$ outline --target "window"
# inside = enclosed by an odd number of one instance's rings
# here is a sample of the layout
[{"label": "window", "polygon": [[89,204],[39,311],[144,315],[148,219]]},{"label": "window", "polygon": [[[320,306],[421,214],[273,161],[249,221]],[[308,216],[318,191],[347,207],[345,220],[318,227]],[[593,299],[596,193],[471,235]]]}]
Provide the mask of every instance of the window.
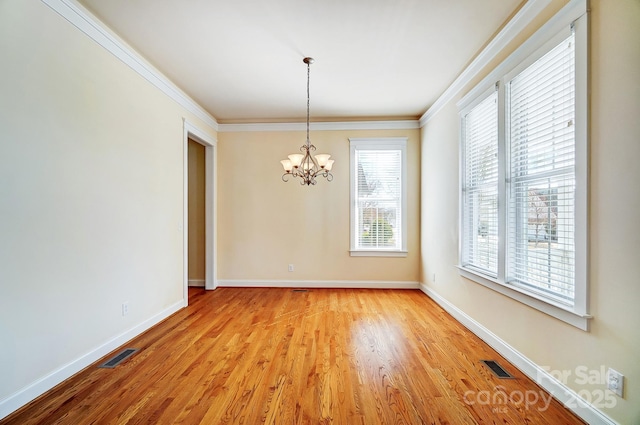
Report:
[{"label": "window", "polygon": [[468,112],[463,113],[462,136],[464,143],[464,179],[462,185],[462,199],[463,211],[462,230],[464,242],[462,248],[462,265],[476,269],[493,277],[497,277],[498,239],[498,123],[497,92],[493,90],[485,97],[481,97],[479,103],[473,105]]},{"label": "window", "polygon": [[[461,143],[460,240],[460,269],[462,275],[580,328],[588,330],[587,297],[587,115],[586,6],[579,1],[564,9],[466,96],[460,103]],[[549,28],[555,28],[555,35],[548,38]]]},{"label": "window", "polygon": [[571,34],[544,56],[509,80],[506,86],[506,99],[508,123],[507,134],[509,145],[508,237],[508,273],[511,281],[543,296],[573,307],[575,280],[574,202],[575,198],[575,82],[574,59],[575,37]]},{"label": "window", "polygon": [[351,174],[351,256],[406,256],[406,138],[358,139],[350,138]]}]

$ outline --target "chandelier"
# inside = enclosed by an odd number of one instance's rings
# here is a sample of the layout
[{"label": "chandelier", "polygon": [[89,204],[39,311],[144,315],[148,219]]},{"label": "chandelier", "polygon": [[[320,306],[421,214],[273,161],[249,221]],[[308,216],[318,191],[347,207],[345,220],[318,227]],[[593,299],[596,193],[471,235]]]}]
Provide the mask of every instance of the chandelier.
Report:
[{"label": "chandelier", "polygon": [[309,135],[310,121],[309,104],[310,106],[309,94],[310,64],[314,63],[314,59],[310,57],[306,57],[302,60],[307,66],[307,106],[306,129],[306,143],[300,147],[300,154],[294,154],[288,155],[288,159],[280,161],[285,171],[281,179],[287,183],[291,175],[294,179],[300,178],[301,185],[313,185],[317,184],[316,177],[324,177],[329,181],[333,181],[333,175],[330,173],[334,160],[328,158],[332,155],[326,154],[318,154],[312,157],[311,152],[317,149],[310,141]]}]

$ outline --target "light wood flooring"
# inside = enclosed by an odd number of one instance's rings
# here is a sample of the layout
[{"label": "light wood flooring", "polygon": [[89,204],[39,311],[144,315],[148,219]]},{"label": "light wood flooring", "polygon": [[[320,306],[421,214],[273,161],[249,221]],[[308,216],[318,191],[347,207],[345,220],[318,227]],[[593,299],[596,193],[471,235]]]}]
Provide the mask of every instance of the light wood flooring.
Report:
[{"label": "light wood flooring", "polygon": [[[273,288],[221,288],[210,292],[190,287],[190,305],[124,346],[140,350],[114,370],[89,367],[0,422],[4,425],[59,424],[332,424],[578,424],[583,423],[555,400],[548,403],[549,395],[456,321],[419,290],[398,290],[311,289],[304,292]],[[497,360],[515,379],[498,380],[481,362],[482,358]]]}]

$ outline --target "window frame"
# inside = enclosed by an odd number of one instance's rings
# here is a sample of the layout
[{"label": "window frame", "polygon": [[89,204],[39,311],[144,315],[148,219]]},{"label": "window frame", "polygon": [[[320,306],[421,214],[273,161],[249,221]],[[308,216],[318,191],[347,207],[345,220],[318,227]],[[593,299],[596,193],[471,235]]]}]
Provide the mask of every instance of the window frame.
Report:
[{"label": "window frame", "polygon": [[[407,246],[407,137],[387,137],[385,138],[349,138],[350,144],[350,256],[402,257],[406,257],[408,253]],[[357,177],[356,150],[398,150],[401,152],[400,171],[401,187],[400,214],[400,233],[401,241],[399,249],[384,249],[376,248],[366,249],[358,246],[357,222],[358,218],[356,178]]]},{"label": "window frame", "polygon": [[[498,128],[498,138],[500,137],[500,128],[501,104],[499,100],[498,86],[496,85],[487,89],[479,95],[471,102],[460,111],[460,147],[461,151],[460,160],[460,226],[459,249],[459,264],[466,269],[477,271],[479,274],[488,276],[492,278],[498,278],[502,262],[500,255],[499,244],[497,254],[497,269],[496,276],[467,261],[467,251],[469,244],[464,240],[467,230],[464,221],[466,217],[464,215],[467,200],[466,191],[466,168],[463,156],[466,151],[465,135],[466,135],[466,116],[491,96],[496,95],[497,108],[496,125]],[[500,143],[498,139],[497,146],[498,150],[497,179],[496,185],[498,200],[502,199],[501,195],[499,182],[504,179],[504,171],[500,159]],[[504,239],[504,235],[501,232],[501,209],[497,208],[498,230],[498,243]]]},{"label": "window frame", "polygon": [[[459,263],[459,273],[464,277],[583,330],[589,331],[589,320],[593,317],[589,314],[588,249],[588,177],[589,173],[588,130],[589,119],[588,100],[588,41],[589,21],[586,0],[578,0],[570,3],[553,17],[458,102],[460,129],[460,146]],[[575,293],[573,306],[566,305],[517,285],[510,284],[507,280],[507,226],[508,146],[506,123],[506,84],[521,71],[543,56],[569,35],[572,30],[575,35],[575,221],[574,231],[575,245]],[[463,114],[479,103],[496,87],[498,91],[498,205],[499,234],[498,253],[498,277],[487,275],[476,269],[464,266],[462,249],[465,242],[463,231],[463,203],[464,165]]]}]

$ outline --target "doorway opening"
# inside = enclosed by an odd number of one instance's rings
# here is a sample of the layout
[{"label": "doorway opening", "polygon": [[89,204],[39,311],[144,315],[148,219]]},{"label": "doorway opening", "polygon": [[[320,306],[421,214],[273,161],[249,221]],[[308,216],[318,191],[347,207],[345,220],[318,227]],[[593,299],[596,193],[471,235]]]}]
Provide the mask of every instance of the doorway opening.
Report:
[{"label": "doorway opening", "polygon": [[189,138],[188,143],[188,188],[187,192],[188,200],[188,262],[187,266],[188,272],[188,287],[205,287],[205,249],[206,245],[205,206],[205,146]]},{"label": "doorway opening", "polygon": [[216,190],[216,140],[184,119],[183,162],[184,200],[183,213],[183,294],[184,306],[188,305],[190,285],[202,287],[211,291],[217,287],[216,276],[216,230],[215,226],[217,213],[215,198]]}]

